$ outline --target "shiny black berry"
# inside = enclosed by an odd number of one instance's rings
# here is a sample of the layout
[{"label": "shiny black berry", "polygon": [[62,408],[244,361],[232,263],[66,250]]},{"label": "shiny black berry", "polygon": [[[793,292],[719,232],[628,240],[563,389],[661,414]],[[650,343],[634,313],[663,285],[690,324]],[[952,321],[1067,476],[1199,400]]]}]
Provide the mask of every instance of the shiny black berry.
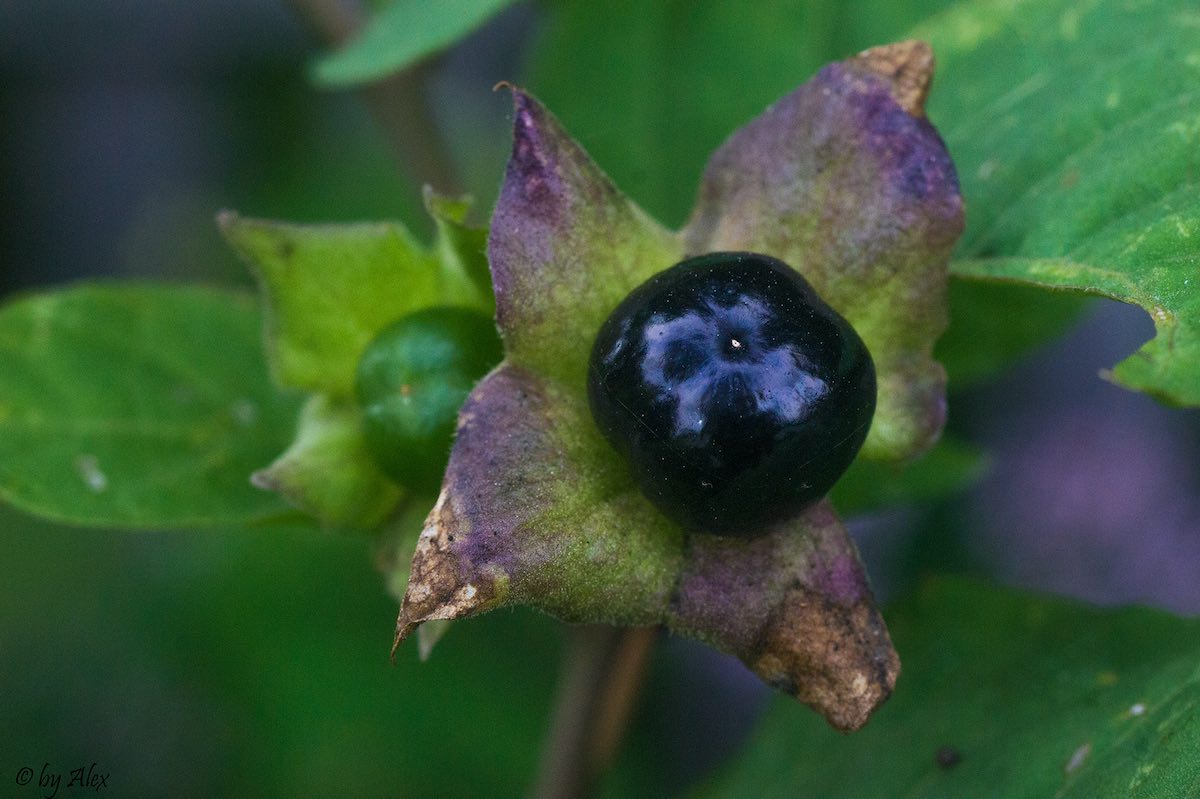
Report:
[{"label": "shiny black berry", "polygon": [[369,450],[382,470],[404,486],[422,490],[437,490],[448,458],[458,410],[476,382],[503,358],[502,346],[492,319],[477,311],[454,307],[434,307],[408,314],[382,331],[367,347],[358,365],[356,387],[363,413],[364,437]]},{"label": "shiny black berry", "polygon": [[589,362],[588,392],[593,417],[604,436],[626,458],[642,491],[662,512],[690,530],[749,536],[821,499],[850,465],[867,435],[877,398],[874,365],[864,344],[848,322],[821,300],[800,274],[776,259],[752,253],[715,253],[682,261],[639,286],[616,308],[598,333]]}]

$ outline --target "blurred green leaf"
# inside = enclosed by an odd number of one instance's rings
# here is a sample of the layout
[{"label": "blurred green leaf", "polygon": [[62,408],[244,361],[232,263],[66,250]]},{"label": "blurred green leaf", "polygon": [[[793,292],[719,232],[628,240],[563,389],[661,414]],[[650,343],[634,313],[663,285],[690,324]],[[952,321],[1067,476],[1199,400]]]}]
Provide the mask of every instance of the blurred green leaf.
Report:
[{"label": "blurred green leaf", "polygon": [[14,774],[22,764],[61,766],[85,756],[112,774],[108,784],[121,796],[462,797],[521,797],[533,784],[559,659],[559,624],[537,613],[509,611],[464,623],[441,642],[428,663],[419,663],[415,645],[400,650],[394,667],[387,658],[396,613],[360,538],[277,530],[210,531],[186,536],[152,533],[134,537],[36,524],[0,507],[0,558],[12,573],[0,588],[0,680],[6,711],[0,715],[0,749]]},{"label": "blurred green leaf", "polygon": [[344,48],[318,60],[313,71],[315,83],[328,87],[343,87],[376,80],[401,70],[417,61],[446,47],[471,32],[515,0],[394,0],[371,18],[361,33]]},{"label": "blurred green leaf", "polygon": [[908,27],[951,2],[858,0],[842,3],[807,0],[744,4],[712,0],[669,0],[652,3],[618,0],[603,3],[554,2],[532,48],[529,88],[556,114],[625,192],[669,227],[678,227],[695,202],[695,191],[706,159],[734,129],[762,112],[765,107],[804,81],[823,64],[899,38]]},{"label": "blurred green leaf", "polygon": [[1049,0],[1021,4],[978,1],[955,8],[919,27],[914,34],[934,43],[943,82],[931,98],[930,117],[938,124],[955,157],[969,206],[968,227],[954,270],[961,276],[1023,283],[1104,296],[1142,306],[1154,319],[1158,336],[1114,369],[1117,381],[1175,404],[1200,405],[1200,194],[1195,187],[1200,155],[1200,14],[1191,0],[1157,0],[1134,4],[1105,0]]},{"label": "blurred green leaf", "polygon": [[280,395],[267,379],[259,342],[260,316],[250,295],[198,287],[126,284],[88,285],[15,299],[0,310],[0,497],[27,512],[78,524],[146,527],[248,524],[275,519],[288,510],[275,496],[251,487],[248,477],[285,444],[293,428],[297,402]]},{"label": "blurred green leaf", "polygon": [[858,458],[831,491],[830,497],[840,514],[847,515],[944,497],[967,488],[984,473],[987,466],[987,459],[978,449],[959,441],[943,437],[935,447],[918,459],[909,462],[895,463]]},{"label": "blurred green leaf", "polygon": [[1200,620],[1185,620],[1151,609],[1100,610],[1065,601],[1029,596],[966,581],[935,582],[887,617],[904,669],[893,696],[865,729],[849,737],[838,735],[790,703],[777,701],[739,759],[701,795],[741,797],[972,797],[976,796],[1114,798],[1195,796],[1200,784]]}]

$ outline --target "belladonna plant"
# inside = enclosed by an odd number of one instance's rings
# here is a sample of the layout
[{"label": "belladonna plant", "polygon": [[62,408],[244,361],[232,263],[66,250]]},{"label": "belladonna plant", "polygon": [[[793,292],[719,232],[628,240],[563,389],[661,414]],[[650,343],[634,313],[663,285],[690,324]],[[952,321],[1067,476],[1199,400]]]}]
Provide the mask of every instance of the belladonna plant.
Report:
[{"label": "belladonna plant", "polygon": [[[933,72],[933,55],[925,43],[910,41],[874,49],[828,67],[731,136],[708,161],[691,218],[679,232],[665,229],[623,194],[536,99],[514,86],[514,145],[485,246],[504,358],[471,392],[463,406],[440,491],[418,535],[410,527],[398,534],[397,588],[412,537],[416,540],[396,630],[397,646],[424,624],[462,618],[512,604],[528,604],[569,622],[665,627],[738,656],[768,684],[809,704],[841,731],[859,729],[893,689],[900,667],[853,543],[828,500],[817,502],[745,538],[686,530],[662,514],[639,490],[627,464],[602,437],[589,411],[586,390],[588,357],[602,322],[635,287],[685,258],[728,251],[758,253],[788,264],[860,335],[876,365],[878,408],[859,457],[893,461],[915,458],[937,441],[945,419],[944,371],[930,353],[946,322],[947,262],[964,220],[954,166],[923,109]],[[409,519],[428,510],[425,499],[381,475],[368,453],[351,385],[357,359],[372,336],[399,316],[440,304],[489,309],[491,298],[462,222],[464,206],[431,194],[428,203],[439,223],[439,241],[430,253],[397,267],[395,232],[378,225],[332,231],[223,217],[223,230],[261,276],[269,312],[268,348],[278,381],[313,391],[296,444],[256,479],[331,522],[379,523],[403,503]],[[326,266],[335,255],[352,265],[335,273]]]},{"label": "belladonna plant", "polygon": [[[200,793],[227,793],[238,762],[283,762],[279,785],[300,779],[316,792],[503,793],[525,783],[552,675],[553,641],[567,642],[538,796],[578,796],[614,752],[653,643],[666,629],[724,652],[722,678],[753,681],[736,660],[779,692],[750,740],[704,795],[1192,795],[1197,737],[1197,622],[1148,609],[1101,609],[931,572],[971,569],[1007,581],[1116,602],[1140,598],[1191,610],[1186,414],[1118,395],[1095,372],[1095,318],[1038,358],[983,386],[1031,345],[1064,329],[1078,306],[1062,293],[1100,295],[1129,305],[1093,308],[1145,344],[1101,376],[1117,384],[1190,409],[1198,404],[1195,12],[1182,2],[956,2],[912,31],[935,45],[942,68],[932,112],[958,164],[971,227],[966,232],[956,170],[925,113],[932,49],[916,40],[873,49],[823,70],[736,132],[709,159],[697,189],[684,178],[731,124],[797,78],[806,58],[867,42],[917,16],[777,8],[746,15],[713,2],[677,25],[664,6],[636,13],[595,3],[520,4],[510,18],[540,23],[522,39],[523,77],[596,150],[593,160],[530,92],[505,84],[497,102],[512,100],[513,148],[495,208],[470,207],[446,156],[468,150],[462,185],[504,165],[461,92],[442,85],[470,40],[432,69],[416,63],[505,3],[384,4],[368,20],[312,20],[339,49],[319,59],[313,80],[323,86],[354,87],[426,183],[433,235],[427,244],[401,224],[299,225],[222,213],[223,236],[250,266],[262,289],[258,304],[240,289],[97,280],[15,296],[0,306],[0,500],[58,523],[127,530],[208,529],[222,538],[170,539],[227,565],[203,584],[131,557],[126,544],[66,532],[52,550],[11,529],[15,606],[39,609],[17,634],[13,729],[61,715],[44,713],[53,641],[70,644],[91,686],[107,650],[116,659],[138,654],[122,632],[129,610],[187,658],[154,657],[149,671],[109,659],[123,681],[173,674],[186,696],[203,703],[214,682],[194,675],[237,661],[252,688],[220,695],[222,720],[266,733],[235,736],[211,751],[234,770],[195,766]],[[694,703],[707,711],[748,711],[744,695],[696,689],[702,666],[671,648],[655,659],[650,693],[609,787],[660,793],[678,788],[728,727],[691,724]],[[241,206],[314,207],[303,186],[329,216],[406,201],[383,193],[357,167],[363,142],[338,139],[329,163],[282,186],[269,178],[295,168],[304,136],[258,170]],[[839,516],[890,509],[878,559],[886,617]],[[400,604],[393,640],[390,618],[328,558],[361,558],[365,540]],[[110,547],[114,591],[84,578],[96,546]],[[477,623],[464,619],[496,608],[528,606],[572,624],[563,628],[513,613]],[[666,229],[619,191],[605,167],[679,230]],[[688,739],[686,775],[674,755],[642,750]],[[945,363],[954,392],[954,428],[939,442],[947,418]],[[420,118],[419,94],[439,99],[435,118]],[[302,134],[295,118],[270,119],[271,130]],[[113,779],[135,775],[138,758],[113,764]],[[947,272],[954,274],[953,326],[947,331]],[[387,644],[404,647],[394,672],[386,667]],[[313,528],[366,534],[356,541],[321,535]],[[208,258],[172,240],[173,250],[197,263]],[[54,550],[61,572],[30,554]]]}]

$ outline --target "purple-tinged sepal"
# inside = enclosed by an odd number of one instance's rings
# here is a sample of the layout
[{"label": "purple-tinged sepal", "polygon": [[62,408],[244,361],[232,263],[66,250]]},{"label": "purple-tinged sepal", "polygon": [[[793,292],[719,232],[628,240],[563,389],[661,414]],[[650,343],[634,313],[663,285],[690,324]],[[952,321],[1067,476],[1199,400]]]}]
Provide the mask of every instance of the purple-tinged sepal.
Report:
[{"label": "purple-tinged sepal", "polygon": [[512,88],[514,104],[514,143],[501,192],[491,220],[488,254],[494,282],[498,322],[510,361],[582,389],[589,350],[602,321],[633,288],[682,259],[682,247],[677,237],[652,219],[621,192],[539,102],[519,88]]},{"label": "purple-tinged sepal", "polygon": [[517,366],[503,365],[480,384],[464,407],[442,492],[419,538],[397,626],[397,644],[426,622],[467,617],[509,604],[529,604],[565,620],[636,626],[663,624],[736,655],[772,685],[810,704],[840,730],[857,729],[892,691],[899,663],[877,611],[853,543],[826,503],[751,540],[686,534],[658,513],[636,488],[623,464],[599,437],[589,419],[586,404],[554,382]]},{"label": "purple-tinged sepal", "polygon": [[738,657],[768,684],[810,705],[839,730],[850,731],[863,727],[872,712],[890,696],[899,671],[899,660],[877,608],[853,542],[826,501],[752,540],[693,534],[688,546],[685,565],[672,599],[668,622],[674,631],[696,637]]},{"label": "purple-tinged sepal", "polygon": [[849,320],[867,344],[877,367],[879,390],[875,420],[863,451],[868,458],[903,459],[920,453],[936,442],[945,421],[945,372],[931,356],[934,344],[946,326],[946,291],[950,253],[963,228],[963,206],[955,170],[939,134],[924,116],[924,102],[933,74],[933,56],[927,43],[912,41],[871,49],[849,60],[832,64],[730,137],[712,157],[705,172],[696,209],[683,233],[688,254],[725,250],[760,251],[783,260],[801,272],[827,302]]}]

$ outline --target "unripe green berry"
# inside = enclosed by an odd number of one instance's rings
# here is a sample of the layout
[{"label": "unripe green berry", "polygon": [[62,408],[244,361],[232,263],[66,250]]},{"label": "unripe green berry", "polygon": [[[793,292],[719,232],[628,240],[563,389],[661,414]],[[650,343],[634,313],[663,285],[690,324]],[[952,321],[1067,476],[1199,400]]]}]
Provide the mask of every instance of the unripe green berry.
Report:
[{"label": "unripe green berry", "polygon": [[456,307],[432,307],[405,316],[380,332],[363,353],[357,370],[356,391],[362,407],[366,445],[382,470],[401,485],[418,490],[437,490],[447,461],[458,410],[477,381],[500,361],[504,352],[493,321],[477,311]]}]

